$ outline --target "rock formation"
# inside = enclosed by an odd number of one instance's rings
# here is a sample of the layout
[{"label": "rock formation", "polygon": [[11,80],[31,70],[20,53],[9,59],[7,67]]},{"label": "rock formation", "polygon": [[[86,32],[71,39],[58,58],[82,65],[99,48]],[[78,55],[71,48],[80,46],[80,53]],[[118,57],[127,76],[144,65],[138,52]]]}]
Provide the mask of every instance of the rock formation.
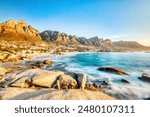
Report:
[{"label": "rock formation", "polygon": [[59,77],[57,81],[57,85],[58,89],[76,89],[77,87],[77,83],[75,79],[68,75],[63,75],[59,76]]},{"label": "rock formation", "polygon": [[39,33],[38,30],[37,30],[30,25],[28,25],[24,22],[26,21],[20,20],[18,22],[13,20],[8,20],[10,21],[7,21],[3,23],[0,24],[0,40],[13,41],[26,41],[33,42],[42,41],[40,35],[39,37]]},{"label": "rock formation", "polygon": [[77,44],[89,46],[98,46],[113,47],[113,45],[111,41],[111,40],[108,39],[104,40],[103,38],[99,39],[98,37],[93,37],[88,39],[84,37],[78,37],[74,35],[72,36],[73,35],[68,35],[65,33],[61,33],[57,31],[52,31],[46,30],[48,31],[45,31],[41,33],[40,34],[41,38],[45,41],[49,42],[53,42],[61,44],[71,44],[75,45]]},{"label": "rock formation", "polygon": [[150,82],[150,74],[146,73],[143,73],[141,77],[139,77],[139,79],[147,82]]},{"label": "rock formation", "polygon": [[103,71],[112,73],[120,75],[128,75],[128,74],[125,70],[118,68],[106,66],[98,68],[99,71]]}]

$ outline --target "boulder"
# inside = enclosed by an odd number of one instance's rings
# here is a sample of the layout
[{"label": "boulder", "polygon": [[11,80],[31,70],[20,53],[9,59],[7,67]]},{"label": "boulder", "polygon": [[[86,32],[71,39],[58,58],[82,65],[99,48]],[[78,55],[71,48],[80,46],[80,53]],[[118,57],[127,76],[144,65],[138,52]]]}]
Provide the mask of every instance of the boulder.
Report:
[{"label": "boulder", "polygon": [[58,76],[63,75],[64,75],[64,72],[58,71],[49,71],[48,73],[44,73],[39,75],[32,78],[32,85],[43,87],[45,87],[49,88],[53,87],[54,84],[57,80]]},{"label": "boulder", "polygon": [[35,63],[31,64],[31,66],[42,67],[44,67],[44,65],[42,61],[36,61]]},{"label": "boulder", "polygon": [[102,67],[98,68],[98,70],[107,72],[112,73],[114,73],[120,75],[127,75],[129,74],[125,71],[119,68],[111,67]]},{"label": "boulder", "polygon": [[77,78],[76,78],[79,88],[84,89],[86,85],[87,81],[87,79],[86,74],[79,73],[75,74],[77,75]]},{"label": "boulder", "polygon": [[126,83],[131,83],[129,81],[125,79],[121,79],[121,82]]},{"label": "boulder", "polygon": [[98,86],[95,84],[86,84],[86,85],[85,89],[89,90],[96,91],[98,90]]},{"label": "boulder", "polygon": [[142,98],[145,100],[150,100],[150,97],[146,97],[148,98]]},{"label": "boulder", "polygon": [[63,75],[59,76],[59,77],[57,81],[58,90],[59,89],[76,89],[77,88],[77,84],[76,80],[69,75]]},{"label": "boulder", "polygon": [[108,80],[104,80],[103,82],[102,80],[102,85],[110,85],[110,84]]},{"label": "boulder", "polygon": [[[31,86],[32,84],[31,85],[32,82],[30,77],[23,77],[19,79],[10,85],[12,87],[16,87],[27,88]],[[31,81],[31,83],[28,82]]]},{"label": "boulder", "polygon": [[139,79],[147,82],[150,82],[150,74],[145,73],[144,72],[140,78],[139,76]]},{"label": "boulder", "polygon": [[96,83],[93,83],[93,85],[95,88],[99,88],[98,87]]},{"label": "boulder", "polygon": [[48,60],[44,60],[43,63],[48,65],[52,65],[52,61]]}]

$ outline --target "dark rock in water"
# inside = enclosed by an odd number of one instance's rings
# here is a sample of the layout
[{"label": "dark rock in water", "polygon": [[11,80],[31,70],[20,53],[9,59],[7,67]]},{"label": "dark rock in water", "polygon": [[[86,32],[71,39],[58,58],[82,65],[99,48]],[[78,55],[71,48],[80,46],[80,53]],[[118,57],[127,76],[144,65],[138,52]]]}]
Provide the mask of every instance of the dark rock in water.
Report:
[{"label": "dark rock in water", "polygon": [[125,83],[131,83],[129,81],[125,79],[121,79],[122,82]]},{"label": "dark rock in water", "polygon": [[48,60],[44,60],[43,63],[43,64],[52,65],[52,61]]},{"label": "dark rock in water", "polygon": [[150,82],[150,74],[145,73],[144,72],[140,78],[139,76],[139,79],[147,82]]},{"label": "dark rock in water", "polygon": [[102,67],[98,68],[98,70],[108,72],[117,74],[122,75],[129,75],[127,72],[119,68],[111,67]]},{"label": "dark rock in water", "polygon": [[95,88],[99,88],[98,87],[96,83],[93,83],[93,85]]},{"label": "dark rock in water", "polygon": [[105,80],[102,82],[102,85],[110,85],[109,81]]},{"label": "dark rock in water", "polygon": [[146,98],[142,98],[145,100],[150,100],[150,97]]}]

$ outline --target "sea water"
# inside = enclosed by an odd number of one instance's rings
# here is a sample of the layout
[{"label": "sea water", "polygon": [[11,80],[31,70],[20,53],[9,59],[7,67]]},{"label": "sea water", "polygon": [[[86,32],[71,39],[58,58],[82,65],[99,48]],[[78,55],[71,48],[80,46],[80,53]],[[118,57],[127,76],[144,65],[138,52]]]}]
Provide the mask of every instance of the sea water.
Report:
[{"label": "sea water", "polygon": [[[54,62],[53,67],[48,69],[56,68],[54,69],[61,69],[72,72],[76,72],[85,73],[87,76],[89,84],[90,83],[96,82],[98,84],[101,82],[98,82],[107,79],[110,83],[111,84],[110,88],[108,88],[104,89],[106,93],[110,94],[111,95],[116,99],[141,99],[145,98],[150,97],[150,83],[142,81],[143,80],[138,79],[142,74],[143,73],[150,73],[150,53],[140,52],[102,52],[98,53],[82,53],[63,55],[51,55],[40,59],[49,59],[53,61]],[[98,68],[104,66],[108,66],[120,68],[125,70],[130,75],[119,75],[101,71],[98,70]],[[121,82],[121,79],[125,79],[129,81],[131,83],[125,83]]]}]

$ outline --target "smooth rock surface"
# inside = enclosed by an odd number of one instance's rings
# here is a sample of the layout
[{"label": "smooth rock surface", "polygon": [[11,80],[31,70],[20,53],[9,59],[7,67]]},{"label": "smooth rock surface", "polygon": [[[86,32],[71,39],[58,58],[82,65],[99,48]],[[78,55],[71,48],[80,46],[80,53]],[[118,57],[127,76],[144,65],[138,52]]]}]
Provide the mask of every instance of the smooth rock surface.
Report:
[{"label": "smooth rock surface", "polygon": [[119,75],[128,75],[128,73],[122,69],[113,67],[109,67],[105,66],[107,67],[102,67],[98,68],[98,70],[107,72],[112,73],[118,74]]},{"label": "smooth rock surface", "polygon": [[121,79],[121,82],[126,83],[131,83],[129,81],[125,79]]},{"label": "smooth rock surface", "polygon": [[7,100],[110,100],[114,99],[106,94],[102,93],[104,92],[96,91],[86,90],[76,89],[62,90],[54,89],[50,88],[52,89],[43,88],[39,89],[35,88],[15,88],[10,87],[3,89],[1,92],[1,99],[4,100],[4,99]]},{"label": "smooth rock surface", "polygon": [[68,75],[63,75],[59,76],[59,77],[57,81],[58,90],[59,89],[73,89],[77,88],[77,83],[75,79]]},{"label": "smooth rock surface", "polygon": [[84,89],[86,85],[87,81],[87,79],[86,74],[79,73],[75,73],[77,74],[77,79],[76,77],[79,88]]},{"label": "smooth rock surface", "polygon": [[32,85],[36,85],[42,87],[46,87],[51,88],[54,84],[56,81],[58,77],[58,76],[63,75],[64,75],[64,72],[58,71],[49,71],[48,73],[44,73],[39,75],[40,76],[36,76],[32,78],[33,80],[32,81]]}]

